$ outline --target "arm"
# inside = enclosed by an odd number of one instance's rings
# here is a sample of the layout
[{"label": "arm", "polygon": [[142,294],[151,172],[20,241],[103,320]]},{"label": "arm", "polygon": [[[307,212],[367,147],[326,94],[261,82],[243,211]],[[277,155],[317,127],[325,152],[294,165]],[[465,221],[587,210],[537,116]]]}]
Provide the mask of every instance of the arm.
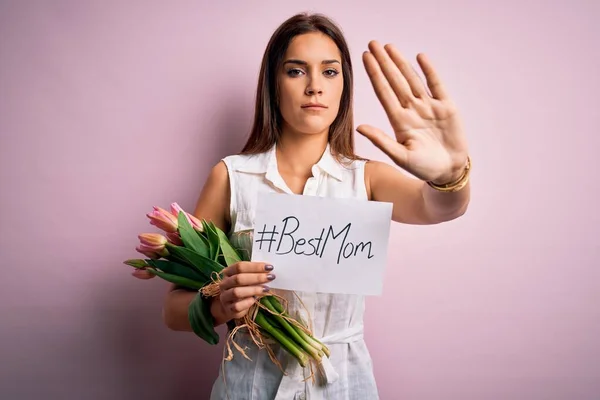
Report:
[{"label": "arm", "polygon": [[[210,220],[223,231],[227,232],[230,226],[229,215],[229,201],[230,195],[228,171],[226,165],[222,161],[213,167],[201,192],[194,213],[197,218]],[[164,321],[168,328],[178,331],[192,331],[188,317],[188,307],[197,294],[196,290],[192,291],[170,284],[164,303],[162,313]],[[211,312],[215,320],[215,327],[227,322],[227,318],[218,297],[214,297],[211,304]]]},{"label": "arm", "polygon": [[393,166],[377,161],[368,161],[365,167],[365,182],[370,200],[393,203],[392,220],[403,223],[423,225],[428,224],[435,224],[455,219],[459,217],[465,213],[470,200],[470,183],[458,192],[450,193],[443,193],[432,188],[424,181],[407,176]]}]

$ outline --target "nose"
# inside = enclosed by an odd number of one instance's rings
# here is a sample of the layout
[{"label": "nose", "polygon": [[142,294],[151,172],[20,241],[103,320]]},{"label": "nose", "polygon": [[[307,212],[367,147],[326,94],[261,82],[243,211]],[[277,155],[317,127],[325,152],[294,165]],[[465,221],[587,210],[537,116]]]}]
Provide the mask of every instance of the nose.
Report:
[{"label": "nose", "polygon": [[311,78],[305,90],[305,94],[309,96],[312,96],[316,94],[321,95],[323,92],[322,86],[319,80],[314,78],[312,80]]},{"label": "nose", "polygon": [[319,95],[323,93],[321,89],[316,89],[313,87],[307,87],[306,91],[305,92],[306,95],[311,96],[316,95],[314,94],[319,94]]}]

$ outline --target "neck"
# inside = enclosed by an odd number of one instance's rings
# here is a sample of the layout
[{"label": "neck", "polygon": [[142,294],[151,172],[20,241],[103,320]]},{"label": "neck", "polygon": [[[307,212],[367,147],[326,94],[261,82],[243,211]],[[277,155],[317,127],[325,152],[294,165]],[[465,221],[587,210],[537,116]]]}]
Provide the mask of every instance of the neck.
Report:
[{"label": "neck", "polygon": [[320,160],[328,144],[328,131],[321,134],[304,135],[286,134],[283,132],[277,145],[277,153],[278,167],[282,170],[290,172],[294,174],[310,176],[312,166]]}]

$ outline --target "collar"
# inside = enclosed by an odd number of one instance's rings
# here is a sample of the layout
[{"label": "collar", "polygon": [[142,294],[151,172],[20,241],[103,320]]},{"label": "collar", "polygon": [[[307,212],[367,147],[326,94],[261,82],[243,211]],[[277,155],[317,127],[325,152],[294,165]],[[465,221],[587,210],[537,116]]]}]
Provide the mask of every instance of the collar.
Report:
[{"label": "collar", "polygon": [[[274,181],[283,181],[277,169],[276,144],[274,144],[271,149],[263,153],[250,156],[236,168],[236,171],[252,173],[265,173],[268,179]],[[317,175],[318,170],[325,172],[339,181],[343,180],[342,168],[331,153],[330,144],[328,143],[324,152],[319,161],[312,168],[313,175]]]}]

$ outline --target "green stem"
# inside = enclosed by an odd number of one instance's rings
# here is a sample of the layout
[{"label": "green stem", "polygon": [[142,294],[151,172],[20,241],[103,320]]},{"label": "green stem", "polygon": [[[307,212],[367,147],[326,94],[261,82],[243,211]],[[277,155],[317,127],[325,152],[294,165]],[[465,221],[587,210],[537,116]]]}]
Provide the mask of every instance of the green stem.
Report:
[{"label": "green stem", "polygon": [[273,326],[267,319],[263,313],[259,311],[256,315],[255,322],[277,341],[290,353],[296,358],[301,366],[305,367],[308,361],[308,358],[306,354],[302,352],[302,350],[282,332],[278,329]]},{"label": "green stem", "polygon": [[[294,324],[291,324],[301,337],[313,347],[324,352],[327,357],[330,357],[330,351],[327,346],[322,343],[313,337],[307,334],[303,329],[299,327]],[[278,313],[288,316],[284,309],[282,305],[276,297],[271,296],[270,302]]]},{"label": "green stem", "polygon": [[288,332],[298,345],[300,345],[311,357],[317,361],[321,361],[321,356],[319,356],[319,349],[313,347],[310,343],[303,339],[296,329],[284,318],[277,311],[270,300],[270,296],[266,296],[261,299],[261,303],[270,311],[272,312],[271,316]]}]

